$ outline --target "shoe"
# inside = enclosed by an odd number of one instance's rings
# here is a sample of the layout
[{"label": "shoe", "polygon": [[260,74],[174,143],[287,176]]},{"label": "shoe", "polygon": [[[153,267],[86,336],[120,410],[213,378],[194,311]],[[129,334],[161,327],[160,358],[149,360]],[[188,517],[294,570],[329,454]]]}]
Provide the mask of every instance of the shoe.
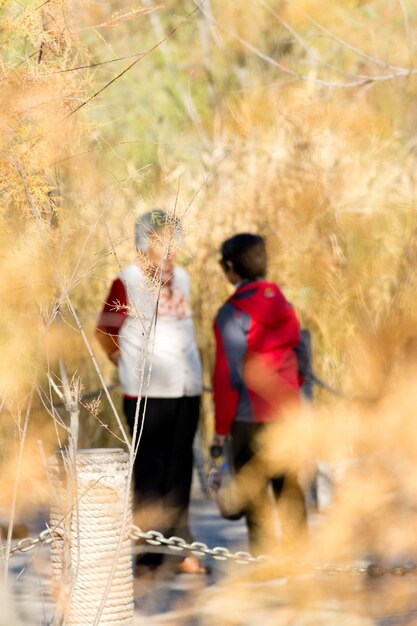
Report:
[{"label": "shoe", "polygon": [[188,556],[183,559],[178,565],[176,569],[176,574],[190,574],[209,575],[211,572],[211,568],[201,563],[201,561],[194,556]]}]

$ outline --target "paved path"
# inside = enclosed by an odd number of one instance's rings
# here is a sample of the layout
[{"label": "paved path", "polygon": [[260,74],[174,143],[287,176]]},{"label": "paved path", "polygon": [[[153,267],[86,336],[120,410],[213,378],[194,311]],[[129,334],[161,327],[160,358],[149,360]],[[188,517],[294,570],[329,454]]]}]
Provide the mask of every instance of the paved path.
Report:
[{"label": "paved path", "polygon": [[[143,583],[139,580],[135,581],[136,624],[174,624],[184,626],[193,626],[198,623],[197,618],[193,616],[195,605],[195,598],[203,594],[205,590],[210,590],[224,575],[227,565],[223,562],[208,558],[204,561],[211,569],[210,576],[198,575],[181,575],[173,576],[168,573],[166,578],[162,577],[150,583]],[[221,518],[213,501],[205,496],[198,487],[198,479],[195,479],[190,515],[192,531],[196,540],[206,543],[209,547],[224,546],[233,551],[242,550],[248,551],[246,530],[243,521],[230,522]]]},{"label": "paved path", "polygon": [[[414,592],[416,578],[391,580],[387,579],[369,595],[364,595],[365,603],[360,604],[360,593],[364,594],[362,581],[351,580],[352,589],[356,584],[359,604],[352,602],[352,596],[346,601],[337,600],[329,594],[317,602],[310,602],[297,612],[296,606],[300,607],[300,594],[303,585],[297,584],[296,602],[291,603],[291,590],[285,580],[261,580],[257,582],[250,577],[236,587],[229,581],[227,585],[221,584],[230,566],[220,561],[206,560],[213,570],[210,576],[173,575],[168,573],[155,580],[135,579],[135,626],[247,626],[401,626],[417,626],[417,614],[415,610],[404,610],[395,616],[389,615],[371,619],[357,606],[365,606],[369,599],[378,606],[389,585],[399,584],[399,593],[408,587],[409,592]],[[14,556],[10,562],[9,579],[18,619],[14,619],[9,612],[6,599],[0,596],[0,626],[50,626],[53,610],[50,589],[49,549],[44,547],[25,555]],[[199,488],[199,482],[195,479],[191,510],[192,529],[197,540],[202,541],[211,547],[225,546],[232,550],[247,550],[246,531],[242,521],[232,522],[221,519],[213,502],[205,497]]]},{"label": "paved path", "polygon": [[[172,617],[172,623],[191,624],[187,616],[178,622],[178,615],[189,615],[189,606],[186,611],[184,606],[190,603],[196,592],[211,586],[221,577],[224,566],[219,562],[210,560],[212,571],[211,576],[194,576],[186,575],[174,576],[166,575],[151,583],[135,581],[135,624],[152,623],[169,623],[167,618]],[[50,585],[50,577],[49,548],[43,547],[25,555],[17,554],[11,558],[9,570],[9,583],[18,617],[18,626],[49,626],[53,613]],[[197,475],[193,482],[193,489],[191,511],[191,526],[196,539],[212,547],[221,545],[233,550],[247,549],[246,532],[243,522],[229,522],[221,518],[214,503],[201,492]],[[0,606],[0,626],[15,626],[9,621],[3,623]],[[30,534],[35,535],[37,531],[32,527]],[[37,525],[39,530],[43,528],[40,520]]]}]

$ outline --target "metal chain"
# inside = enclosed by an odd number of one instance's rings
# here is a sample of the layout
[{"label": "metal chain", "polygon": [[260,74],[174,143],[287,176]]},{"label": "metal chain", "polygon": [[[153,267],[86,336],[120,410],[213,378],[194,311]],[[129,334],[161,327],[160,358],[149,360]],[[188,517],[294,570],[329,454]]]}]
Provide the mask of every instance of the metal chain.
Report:
[{"label": "metal chain", "polygon": [[[231,561],[241,564],[260,563],[274,560],[271,556],[264,555],[254,556],[247,552],[241,551],[233,553],[224,547],[209,548],[206,544],[199,542],[188,543],[183,539],[175,536],[167,538],[159,531],[151,530],[147,532],[142,531],[138,526],[132,526],[132,539],[144,541],[150,545],[157,546],[165,546],[174,551],[179,552],[184,551],[200,557],[209,556],[216,560]],[[413,563],[386,567],[372,563],[367,565],[337,565],[331,564],[304,566],[300,564],[297,571],[313,571],[330,576],[345,575],[353,577],[364,575],[371,577],[380,577],[386,574],[396,577],[402,577],[408,574],[417,575],[417,565]]]},{"label": "metal chain", "polygon": [[247,552],[243,551],[232,553],[227,548],[218,546],[210,549],[204,542],[197,542],[188,543],[182,538],[174,536],[167,538],[159,531],[152,530],[145,532],[136,526],[132,526],[132,539],[144,541],[150,545],[157,546],[165,546],[175,552],[188,552],[193,555],[198,557],[209,556],[216,560],[226,560],[233,561],[240,564],[246,564],[263,562],[271,558],[266,556],[254,556]]},{"label": "metal chain", "polygon": [[[198,557],[208,556],[218,561],[230,561],[244,565],[272,561],[273,557],[265,555],[255,556],[245,551],[231,552],[228,548],[219,546],[212,548],[208,547],[206,543],[196,541],[188,544],[184,539],[176,536],[166,537],[160,532],[155,530],[143,531],[137,526],[131,526],[131,539],[144,542],[152,546],[164,546],[173,552],[180,553],[186,552]],[[411,563],[385,567],[378,564],[372,563],[367,565],[337,565],[331,564],[304,566],[297,567],[297,571],[314,571],[329,576],[347,575],[353,577],[365,575],[376,578],[388,575],[395,577],[403,577],[410,574],[417,577],[417,564]],[[9,557],[19,553],[28,553],[37,546],[50,544],[54,539],[56,532],[46,528],[35,538],[26,538],[22,539],[12,546],[9,552]]]},{"label": "metal chain", "polygon": [[372,578],[376,578],[384,576],[386,574],[396,577],[403,577],[409,574],[417,576],[417,565],[413,563],[410,563],[406,565],[384,566],[373,563],[366,565],[353,565],[339,566],[328,564],[321,566],[316,566],[316,571],[330,576],[347,575],[354,577],[365,574]]},{"label": "metal chain", "polygon": [[[49,528],[45,528],[37,537],[33,538],[28,537],[22,539],[12,546],[9,552],[9,557],[18,553],[25,553],[29,552],[39,545],[47,545],[53,542],[53,533]],[[3,553],[6,552],[6,548],[3,548]]]}]

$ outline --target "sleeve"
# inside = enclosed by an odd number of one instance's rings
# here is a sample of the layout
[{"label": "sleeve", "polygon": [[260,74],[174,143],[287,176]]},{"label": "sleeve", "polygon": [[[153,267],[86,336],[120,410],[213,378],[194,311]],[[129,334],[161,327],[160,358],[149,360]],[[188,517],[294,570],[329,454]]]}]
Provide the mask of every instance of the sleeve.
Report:
[{"label": "sleeve", "polygon": [[106,299],[96,327],[96,336],[103,349],[109,357],[119,349],[118,334],[127,316],[127,296],[124,284],[119,277],[113,283]]},{"label": "sleeve", "polygon": [[220,310],[215,320],[214,329],[216,344],[215,362],[213,380],[213,385],[215,412],[215,429],[217,434],[224,435],[229,433],[237,412],[239,395],[243,382],[242,375],[244,358],[247,348],[247,341],[243,326],[239,323],[238,314],[231,303],[227,303]]}]

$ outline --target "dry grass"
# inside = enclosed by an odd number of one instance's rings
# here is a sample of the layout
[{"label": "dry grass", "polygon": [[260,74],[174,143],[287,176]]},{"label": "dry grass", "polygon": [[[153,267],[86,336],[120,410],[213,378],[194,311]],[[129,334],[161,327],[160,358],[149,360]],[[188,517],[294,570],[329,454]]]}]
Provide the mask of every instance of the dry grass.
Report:
[{"label": "dry grass", "polygon": [[[33,506],[44,501],[42,480],[32,468],[40,466],[35,440],[42,439],[46,453],[56,445],[57,436],[65,438],[65,428],[55,426],[35,394],[31,424],[46,430],[22,436],[21,423],[34,382],[49,396],[47,371],[57,372],[58,358],[63,358],[70,373],[78,372],[86,391],[100,386],[65,299],[69,294],[89,339],[110,280],[133,254],[132,227],[136,214],[152,206],[165,206],[183,216],[186,236],[180,259],[191,273],[197,334],[208,386],[213,358],[212,318],[229,291],[216,261],[220,242],[235,231],[258,231],[268,239],[270,277],[280,284],[313,336],[315,369],[322,377],[352,395],[370,398],[372,403],[345,402],[320,393],[314,407],[288,425],[267,452],[282,468],[296,460],[298,467],[311,468],[317,458],[349,466],[333,506],[315,533],[309,558],[349,561],[371,552],[389,560],[415,554],[415,460],[417,444],[413,429],[415,364],[416,217],[415,78],[367,86],[347,92],[289,79],[256,58],[239,39],[248,39],[265,52],[299,68],[304,58],[295,45],[289,52],[273,46],[276,34],[285,44],[289,32],[266,11],[245,10],[244,3],[211,3],[217,25],[209,24],[211,54],[206,57],[188,25],[169,44],[178,77],[189,82],[208,141],[204,141],[189,120],[163,108],[151,76],[162,75],[160,58],[152,55],[142,64],[144,97],[155,128],[155,147],[147,171],[128,141],[144,152],[146,141],[127,116],[116,118],[104,95],[74,115],[73,111],[117,72],[68,72],[69,68],[116,55],[130,44],[137,18],[147,38],[146,14],[109,14],[108,9],[85,3],[70,8],[61,0],[53,0],[44,11],[5,4],[1,18],[4,59],[1,66],[0,173],[2,178],[0,218],[2,323],[0,372],[2,481],[1,510],[8,511],[13,499],[19,445],[25,445],[19,491],[33,494]],[[351,72],[376,72],[376,68],[318,32],[301,10],[365,52],[406,67],[410,52],[398,3],[336,3],[323,12],[323,3],[311,1],[295,3],[272,2],[269,6],[318,49],[323,61]],[[119,441],[106,431],[119,432],[104,398],[82,414],[82,440],[85,445]],[[409,32],[415,32],[415,9],[406,2]],[[206,432],[212,429],[210,396],[205,397]],[[107,381],[115,380],[114,370],[97,355]],[[139,76],[134,74],[130,82],[120,83],[120,93],[137,87]],[[211,73],[217,96],[210,101],[205,77]],[[186,60],[191,40],[196,50],[191,75]],[[298,616],[287,615],[287,624],[303,623]],[[308,601],[325,593],[313,586]],[[374,33],[369,39],[366,25],[374,19]],[[127,145],[113,146],[114,135]],[[109,100],[120,98],[116,88]]]}]

